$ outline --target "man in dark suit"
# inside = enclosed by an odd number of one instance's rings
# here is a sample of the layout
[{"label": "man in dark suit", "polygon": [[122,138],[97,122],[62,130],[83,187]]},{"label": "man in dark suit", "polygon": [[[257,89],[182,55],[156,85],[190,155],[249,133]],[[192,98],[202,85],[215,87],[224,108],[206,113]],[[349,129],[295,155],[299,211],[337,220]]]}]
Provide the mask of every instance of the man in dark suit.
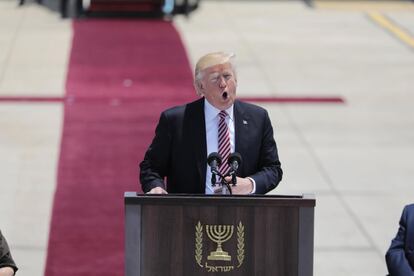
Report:
[{"label": "man in dark suit", "polygon": [[282,179],[282,174],[275,141],[273,137],[273,129],[267,111],[260,107],[236,100],[237,79],[233,59],[235,55],[219,52],[205,55],[197,62],[195,72],[195,87],[200,99],[182,106],[174,107],[165,111],[161,115],[156,131],[155,136],[140,165],[141,170],[140,177],[143,191],[147,193],[201,193],[212,194],[218,192],[217,186],[211,185],[211,173],[207,163],[207,156],[213,152],[220,152],[221,144],[220,137],[221,129],[219,115],[225,111],[225,124],[230,142],[231,152],[239,152],[243,159],[237,171],[237,186],[232,188],[233,194],[263,194],[275,188]]},{"label": "man in dark suit", "polygon": [[398,232],[396,236],[392,241],[391,245],[386,254],[386,261],[389,272],[391,276],[414,276],[414,204],[406,206],[403,211],[399,224],[400,224]]},{"label": "man in dark suit", "polygon": [[17,270],[17,267],[11,255],[6,239],[5,239],[0,230],[0,276],[13,276]]}]

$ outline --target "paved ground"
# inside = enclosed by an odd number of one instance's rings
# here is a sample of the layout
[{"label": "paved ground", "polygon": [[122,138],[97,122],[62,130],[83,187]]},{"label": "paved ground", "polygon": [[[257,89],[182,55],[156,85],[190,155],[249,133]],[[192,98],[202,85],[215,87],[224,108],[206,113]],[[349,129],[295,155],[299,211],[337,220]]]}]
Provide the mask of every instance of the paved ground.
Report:
[{"label": "paved ground", "polygon": [[[317,197],[315,240],[315,276],[372,276],[387,274],[383,256],[397,229],[397,225],[403,206],[414,201],[414,93],[414,47],[410,43],[414,38],[414,4],[401,2],[359,3],[316,2],[314,10],[300,2],[242,1],[204,1],[199,9],[188,18],[176,16],[175,23],[181,34],[191,61],[208,51],[223,50],[235,52],[238,57],[239,95],[246,96],[339,96],[345,100],[345,104],[266,104],[272,119],[285,174],[284,180],[274,192],[278,194],[297,193],[314,193]],[[58,103],[0,102],[0,227],[9,240],[16,260],[21,268],[19,275],[43,275],[52,199],[56,181],[56,170],[62,123],[62,105]],[[60,20],[58,14],[33,4],[16,9],[16,1],[0,0],[0,99],[9,96],[35,96],[50,97],[63,96],[71,34],[70,20]]]}]

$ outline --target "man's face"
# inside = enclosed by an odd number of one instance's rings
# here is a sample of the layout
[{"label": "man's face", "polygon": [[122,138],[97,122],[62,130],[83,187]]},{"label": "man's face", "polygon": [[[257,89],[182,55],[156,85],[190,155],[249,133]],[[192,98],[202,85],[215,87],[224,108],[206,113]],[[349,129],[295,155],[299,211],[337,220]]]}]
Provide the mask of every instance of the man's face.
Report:
[{"label": "man's face", "polygon": [[230,63],[225,63],[212,66],[203,70],[202,74],[202,79],[199,85],[199,92],[207,99],[209,103],[215,107],[220,110],[224,110],[230,107],[234,103],[236,96],[236,91],[237,81]]}]

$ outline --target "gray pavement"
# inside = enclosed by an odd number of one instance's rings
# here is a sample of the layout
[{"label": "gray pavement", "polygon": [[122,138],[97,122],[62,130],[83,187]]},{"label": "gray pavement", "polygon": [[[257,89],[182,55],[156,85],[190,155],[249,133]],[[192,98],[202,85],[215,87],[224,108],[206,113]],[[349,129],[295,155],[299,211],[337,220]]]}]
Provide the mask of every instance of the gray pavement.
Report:
[{"label": "gray pavement", "polygon": [[[198,10],[188,17],[175,17],[174,23],[181,35],[192,64],[201,55],[210,51],[222,50],[235,52],[238,58],[239,95],[245,96],[340,96],[346,104],[263,104],[269,111],[274,127],[285,177],[280,186],[272,193],[283,194],[314,193],[317,199],[315,229],[315,276],[345,275],[362,276],[386,275],[384,254],[397,229],[403,205],[414,202],[414,93],[414,49],[393,33],[383,28],[369,16],[368,11],[377,11],[414,39],[414,4],[396,2],[343,3],[316,3],[315,10],[298,1],[204,1]],[[16,260],[21,268],[19,275],[43,275],[52,200],[56,179],[56,170],[62,123],[62,106],[57,103],[0,103],[0,227],[9,240]],[[0,0],[0,96],[63,96],[71,35],[70,20],[61,20],[58,14],[33,4],[18,8],[13,0]]]}]

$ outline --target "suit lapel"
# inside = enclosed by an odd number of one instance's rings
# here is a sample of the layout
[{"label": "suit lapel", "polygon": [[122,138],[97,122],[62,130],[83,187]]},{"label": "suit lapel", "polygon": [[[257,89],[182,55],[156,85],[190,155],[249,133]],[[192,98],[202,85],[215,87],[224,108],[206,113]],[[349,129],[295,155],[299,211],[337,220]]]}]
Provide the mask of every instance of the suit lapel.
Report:
[{"label": "suit lapel", "polygon": [[205,189],[206,167],[207,158],[206,157],[207,153],[206,138],[205,124],[204,105],[204,98],[203,98],[193,103],[195,104],[191,106],[191,112],[188,113],[192,115],[191,122],[191,126],[189,129],[193,130],[191,134],[191,147],[192,151],[195,156],[197,171],[199,175],[200,183],[198,183],[201,187],[202,193]]},{"label": "suit lapel", "polygon": [[[249,142],[248,144],[248,135],[245,134],[249,133],[249,118],[248,114],[246,114],[240,102],[236,100],[234,104],[234,109],[235,131],[235,151],[241,154],[242,157],[247,155]],[[239,171],[238,175],[239,173],[240,175],[240,169]]]}]

